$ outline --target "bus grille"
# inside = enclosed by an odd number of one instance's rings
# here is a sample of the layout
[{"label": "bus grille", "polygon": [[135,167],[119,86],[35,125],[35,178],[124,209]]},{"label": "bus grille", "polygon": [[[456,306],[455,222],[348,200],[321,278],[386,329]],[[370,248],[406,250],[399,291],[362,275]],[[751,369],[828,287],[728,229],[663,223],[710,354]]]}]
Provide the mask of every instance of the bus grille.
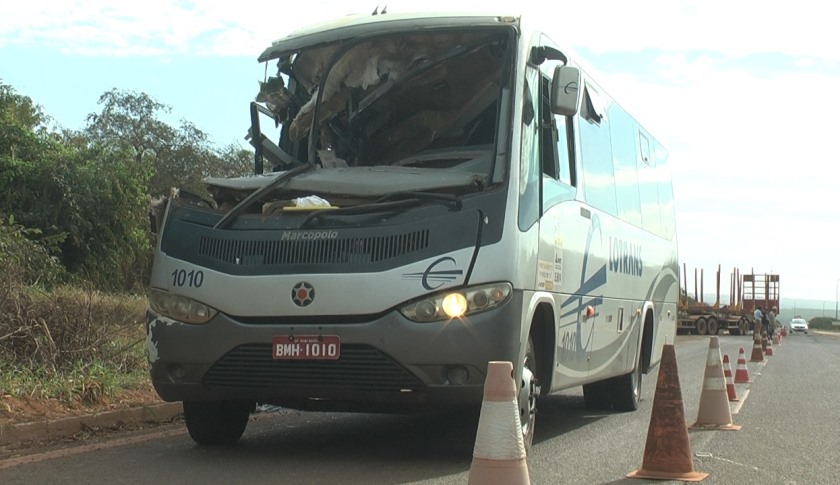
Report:
[{"label": "bus grille", "polygon": [[239,240],[206,235],[201,237],[199,245],[199,254],[204,257],[232,264],[247,266],[305,264],[333,265],[337,264],[372,263],[405,256],[427,248],[429,243],[429,230],[419,230],[402,234],[365,237],[347,237],[332,239],[290,240],[264,239]]},{"label": "bus grille", "polygon": [[289,387],[324,387],[376,392],[398,392],[405,389],[418,390],[424,386],[418,379],[390,358],[373,347],[362,345],[342,345],[340,358],[333,361],[282,361],[271,359],[271,344],[246,344],[233,349],[214,364],[204,377],[203,384],[208,386],[232,388]]}]

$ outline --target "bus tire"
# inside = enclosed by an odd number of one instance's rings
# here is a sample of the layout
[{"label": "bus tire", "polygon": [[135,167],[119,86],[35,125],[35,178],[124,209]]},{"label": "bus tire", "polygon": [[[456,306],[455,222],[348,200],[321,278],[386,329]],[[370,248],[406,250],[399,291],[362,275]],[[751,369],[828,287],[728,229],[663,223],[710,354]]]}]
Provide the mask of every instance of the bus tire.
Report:
[{"label": "bus tire", "polygon": [[521,428],[526,451],[530,450],[534,435],[537,404],[537,400],[540,393],[540,389],[537,374],[538,364],[534,347],[533,339],[529,334],[523,366],[522,377],[518,394],[518,402]]},{"label": "bus tire", "polygon": [[642,372],[641,367],[641,354],[637,360],[635,369],[630,373],[613,378],[610,388],[612,404],[616,411],[627,412],[634,411],[638,409],[641,398]]},{"label": "bus tire", "polygon": [[610,379],[583,385],[584,402],[587,409],[594,410],[610,410],[612,407],[612,398],[610,390]]},{"label": "bus tire", "polygon": [[254,404],[247,401],[183,401],[183,407],[185,423],[190,436],[198,445],[230,445],[236,443],[241,437],[247,425],[250,414],[254,408]]}]

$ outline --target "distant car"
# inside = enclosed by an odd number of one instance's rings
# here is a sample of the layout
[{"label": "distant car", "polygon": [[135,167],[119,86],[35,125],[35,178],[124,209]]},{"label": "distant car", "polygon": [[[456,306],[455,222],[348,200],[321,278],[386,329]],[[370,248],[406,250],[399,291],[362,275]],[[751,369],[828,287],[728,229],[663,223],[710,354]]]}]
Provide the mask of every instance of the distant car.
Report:
[{"label": "distant car", "polygon": [[801,332],[808,333],[809,328],[809,324],[805,319],[796,317],[798,318],[792,318],[788,326],[789,333]]}]

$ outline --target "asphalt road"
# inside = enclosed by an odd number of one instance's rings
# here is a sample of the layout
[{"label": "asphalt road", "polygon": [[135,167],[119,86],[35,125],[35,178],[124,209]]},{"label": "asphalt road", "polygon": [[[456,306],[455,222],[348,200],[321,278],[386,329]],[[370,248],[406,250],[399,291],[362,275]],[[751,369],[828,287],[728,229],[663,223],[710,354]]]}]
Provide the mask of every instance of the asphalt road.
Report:
[{"label": "asphalt road", "polygon": [[[193,444],[182,425],[166,426],[149,431],[109,437],[106,441],[74,444],[0,462],[0,484],[15,483],[173,483],[228,484],[232,483],[345,484],[466,484],[468,477],[478,415],[408,416],[358,414],[309,413],[284,410],[256,415],[237,447],[204,449]],[[747,363],[752,383],[735,386],[741,401],[730,404],[734,423],[743,426],[739,431],[691,430],[689,435],[695,470],[710,474],[703,483],[778,484],[832,484],[840,482],[840,426],[840,337],[812,334],[788,336],[763,363]],[[579,388],[541,401],[534,446],[527,460],[532,484],[601,484],[646,482],[624,477],[642,465],[658,369],[644,378],[642,406],[634,413],[604,413],[585,411]],[[685,415],[689,425],[696,420],[709,345],[709,337],[680,336],[675,346]],[[743,347],[749,360],[752,342],[749,337],[734,337],[720,335],[721,352],[728,354],[735,373],[739,348]]]}]

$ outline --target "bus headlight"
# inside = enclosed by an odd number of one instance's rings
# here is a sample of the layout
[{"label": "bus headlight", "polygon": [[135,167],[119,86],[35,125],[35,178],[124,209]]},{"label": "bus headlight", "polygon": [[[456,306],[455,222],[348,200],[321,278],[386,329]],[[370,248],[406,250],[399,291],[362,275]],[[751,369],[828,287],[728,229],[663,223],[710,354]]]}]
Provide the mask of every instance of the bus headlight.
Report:
[{"label": "bus headlight", "polygon": [[416,322],[432,322],[460,318],[491,309],[500,305],[508,299],[512,291],[512,286],[508,283],[495,283],[497,284],[484,285],[443,292],[427,296],[421,299],[413,301],[400,308],[400,312],[407,318]]},{"label": "bus headlight", "polygon": [[461,317],[465,315],[468,309],[468,303],[466,297],[460,293],[449,293],[444,297],[442,307],[445,314],[451,318]]},{"label": "bus headlight", "polygon": [[155,289],[151,289],[149,293],[149,305],[152,310],[159,314],[178,321],[194,324],[202,324],[207,322],[216,315],[218,311],[206,305],[191,299],[159,290]]}]

